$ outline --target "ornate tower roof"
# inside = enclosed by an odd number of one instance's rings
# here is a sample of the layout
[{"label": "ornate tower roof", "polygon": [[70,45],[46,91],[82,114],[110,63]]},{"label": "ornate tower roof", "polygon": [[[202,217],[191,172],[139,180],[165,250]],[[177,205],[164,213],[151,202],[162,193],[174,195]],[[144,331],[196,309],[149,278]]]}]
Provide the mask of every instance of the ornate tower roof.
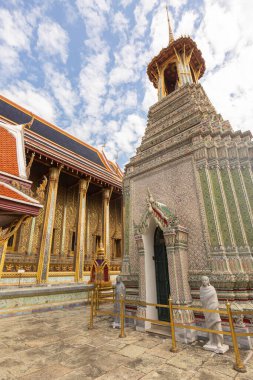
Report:
[{"label": "ornate tower roof", "polygon": [[168,13],[167,12],[168,17],[169,39],[169,43],[167,47],[161,50],[159,54],[152,59],[147,68],[147,73],[150,80],[153,83],[154,87],[158,89],[158,98],[159,100],[171,93],[171,92],[187,83],[197,83],[199,79],[203,76],[205,69],[205,62],[201,52],[197,47],[196,43],[188,36],[182,36],[178,39],[174,39],[173,31],[172,30]]}]

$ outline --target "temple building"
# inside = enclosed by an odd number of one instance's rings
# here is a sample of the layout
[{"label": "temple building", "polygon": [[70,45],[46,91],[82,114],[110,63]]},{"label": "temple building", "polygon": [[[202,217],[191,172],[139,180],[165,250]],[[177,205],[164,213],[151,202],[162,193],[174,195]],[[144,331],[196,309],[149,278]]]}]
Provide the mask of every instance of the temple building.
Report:
[{"label": "temple building", "polygon": [[[101,244],[104,248],[104,254],[109,266],[110,276],[118,275],[121,267],[122,247],[122,172],[117,164],[108,160],[103,152],[83,142],[37,116],[32,114],[33,121],[30,127],[23,127],[25,162],[22,169],[25,174],[23,181],[17,181],[17,164],[15,160],[7,165],[7,158],[1,153],[0,168],[0,181],[6,171],[6,165],[13,171],[10,185],[1,185],[0,191],[9,186],[13,187],[11,195],[9,189],[5,196],[5,203],[10,202],[10,197],[14,192],[18,193],[30,184],[29,195],[23,195],[23,205],[28,198],[41,208],[39,214],[30,210],[30,218],[25,221],[8,240],[5,257],[0,266],[0,285],[17,285],[21,276],[23,285],[80,283],[89,282],[91,266],[97,250]],[[8,124],[11,129],[10,133],[4,130],[5,135],[1,134],[1,147],[8,143],[12,133],[16,133],[19,125],[28,123],[31,119],[31,112],[1,96],[0,101],[0,121],[3,125]],[[4,213],[1,202],[0,207],[0,215]],[[21,153],[17,152],[16,159]]]},{"label": "temple building", "polygon": [[[205,71],[205,61],[195,42],[189,37],[174,38],[171,28],[169,28],[169,44],[149,64],[147,68],[148,77],[158,91],[158,102],[150,107],[145,133],[135,155],[127,165],[123,183],[125,218],[125,247],[122,274],[130,297],[153,303],[167,304],[169,295],[173,297],[173,302],[182,305],[199,304],[199,290],[202,275],[207,275],[217,291],[220,303],[229,300],[241,310],[252,309],[253,289],[253,145],[251,132],[234,131],[228,121],[224,121],[214,108],[199,81]],[[169,317],[166,309],[137,306],[138,316],[154,319],[165,320]],[[198,323],[198,316],[190,311],[183,311],[175,315],[177,320],[186,323]],[[139,321],[138,326],[143,329],[150,329],[150,322]],[[194,339],[194,334],[183,332],[185,339]],[[250,319],[244,311],[244,322],[249,325]],[[134,312],[130,307],[128,312]]]}]

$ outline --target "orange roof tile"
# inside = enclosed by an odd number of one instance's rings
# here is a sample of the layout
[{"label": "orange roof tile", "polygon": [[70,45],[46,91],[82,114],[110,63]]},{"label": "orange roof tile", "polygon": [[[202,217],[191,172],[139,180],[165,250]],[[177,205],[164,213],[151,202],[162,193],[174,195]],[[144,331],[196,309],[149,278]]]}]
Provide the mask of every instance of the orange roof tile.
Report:
[{"label": "orange roof tile", "polygon": [[0,171],[6,172],[13,175],[18,176],[19,176],[19,172],[17,159],[16,140],[14,136],[8,131],[4,128],[0,126]]},{"label": "orange roof tile", "polygon": [[[13,190],[1,184],[0,185],[0,196],[3,196],[8,197],[13,199],[18,200],[29,203],[33,203],[32,200],[28,200],[25,196],[23,196],[17,192],[16,192],[14,188]],[[36,202],[34,201],[34,203],[38,203]]]}]

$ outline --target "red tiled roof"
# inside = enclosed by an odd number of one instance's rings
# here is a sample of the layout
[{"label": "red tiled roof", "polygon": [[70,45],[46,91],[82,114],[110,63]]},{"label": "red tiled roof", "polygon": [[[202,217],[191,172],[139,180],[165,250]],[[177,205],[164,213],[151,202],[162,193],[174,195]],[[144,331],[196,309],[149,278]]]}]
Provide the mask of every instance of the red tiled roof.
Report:
[{"label": "red tiled roof", "polygon": [[24,196],[17,192],[13,189],[13,190],[1,184],[0,185],[0,197],[3,196],[11,198],[17,200],[29,203],[37,203],[37,202],[30,200],[29,200]]},{"label": "red tiled roof", "polygon": [[16,140],[14,136],[8,131],[4,128],[0,126],[0,170],[16,176],[19,176],[19,172],[17,158],[16,144]]}]

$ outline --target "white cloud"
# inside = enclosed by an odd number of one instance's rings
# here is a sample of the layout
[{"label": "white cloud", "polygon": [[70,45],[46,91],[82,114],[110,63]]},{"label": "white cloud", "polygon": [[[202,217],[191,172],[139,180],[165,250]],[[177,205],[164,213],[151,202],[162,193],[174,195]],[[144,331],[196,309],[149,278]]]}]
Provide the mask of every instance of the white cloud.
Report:
[{"label": "white cloud", "polygon": [[52,56],[60,56],[61,60],[66,63],[68,56],[68,46],[69,40],[68,33],[57,23],[51,20],[46,21],[41,23],[38,28],[38,36],[37,47],[39,51],[47,55]]},{"label": "white cloud", "polygon": [[52,92],[54,96],[57,100],[64,111],[65,114],[69,117],[74,117],[75,106],[79,103],[79,99],[73,89],[70,81],[63,72],[58,72],[56,67],[51,64],[45,64],[44,68],[46,76],[46,81],[50,87]]},{"label": "white cloud", "polygon": [[2,94],[11,100],[22,106],[33,113],[51,122],[55,122],[56,118],[56,108],[53,99],[44,91],[38,88],[33,87],[29,82],[23,80],[11,85],[7,88],[2,88],[1,91]]},{"label": "white cloud", "polygon": [[116,12],[113,17],[113,22],[112,26],[114,31],[117,32],[124,32],[128,29],[129,23],[128,19],[126,18],[122,12]]},{"label": "white cloud", "polygon": [[6,9],[0,9],[0,40],[5,42],[4,43],[8,46],[15,48],[19,51],[20,50],[30,50],[30,38],[32,30],[31,25],[27,21],[25,16],[19,11],[15,11],[11,13]]},{"label": "white cloud", "polygon": [[22,63],[19,56],[18,52],[14,49],[7,45],[4,44],[0,45],[0,58],[1,56],[0,63],[0,72],[1,78],[6,78],[6,79],[10,76],[16,75],[20,73],[22,70]]},{"label": "white cloud", "polygon": [[106,16],[110,9],[111,4],[110,0],[76,0],[76,4],[81,16],[85,22],[85,27],[87,31],[90,36],[96,36],[100,34],[103,30],[107,28],[107,23]]},{"label": "white cloud", "polygon": [[34,9],[24,14],[21,9],[12,9],[12,13],[8,9],[0,8],[0,48],[1,54],[0,67],[1,71],[0,73],[2,82],[6,81],[8,83],[10,78],[18,75],[24,70],[24,66],[20,56],[21,53],[31,54],[31,42],[33,34],[33,29],[39,17],[39,8],[34,7]]},{"label": "white cloud", "polygon": [[142,103],[142,109],[147,113],[150,107],[157,102],[158,98],[157,91],[154,87],[152,83],[146,78],[144,82],[144,97]]},{"label": "white cloud", "polygon": [[158,4],[158,0],[152,0],[154,1],[146,0],[139,0],[139,1],[135,8],[134,13],[136,24],[134,30],[135,39],[136,38],[145,38],[145,31],[147,27],[148,23],[147,15],[154,9],[154,7]]},{"label": "white cloud", "polygon": [[188,0],[170,0],[169,5],[173,7],[177,11],[182,7],[187,4]]},{"label": "white cloud", "polygon": [[[249,73],[251,70],[253,62],[248,59],[252,51],[252,47],[249,46],[244,48],[243,52],[238,56],[236,56],[227,63],[224,66],[214,73],[209,73],[203,80],[203,85],[206,90],[209,97],[219,113],[221,113],[223,117],[231,122],[232,127],[244,130],[251,130],[253,133],[253,110],[252,106],[253,92],[253,83],[249,79]],[[238,68],[240,68],[240,75],[238,72]]]},{"label": "white cloud", "polygon": [[[82,69],[80,73],[80,93],[85,104],[85,112],[87,116],[91,116],[98,117],[101,111],[101,107],[103,100],[103,98],[106,93],[107,78],[106,71],[106,67],[108,63],[109,59],[108,53],[109,52],[105,51],[91,56],[86,60],[85,66]],[[94,70],[94,65],[96,69]]]},{"label": "white cloud", "polygon": [[138,80],[134,73],[130,68],[124,67],[122,64],[122,67],[118,66],[119,67],[114,67],[110,73],[110,75],[109,84],[114,85],[118,85],[123,83],[127,83]]},{"label": "white cloud", "polygon": [[104,113],[113,117],[116,115],[121,115],[127,112],[130,112],[133,108],[137,108],[138,103],[137,102],[137,95],[136,91],[132,90],[127,90],[129,91],[119,91],[115,96],[114,94],[109,92],[106,101],[105,100],[103,111]]},{"label": "white cloud", "polygon": [[179,27],[177,28],[175,38],[179,37],[182,35],[186,35],[193,36],[195,30],[195,26],[194,24],[198,16],[198,14],[194,11],[191,10],[191,11],[186,12],[183,14],[179,24]]},{"label": "white cloud", "polygon": [[124,8],[131,4],[133,0],[121,0],[120,3]]},{"label": "white cloud", "polygon": [[105,150],[106,153],[109,158],[114,159],[118,152],[126,154],[130,156],[134,154],[136,143],[138,144],[140,141],[140,139],[144,133],[146,122],[146,120],[137,114],[131,114],[127,116],[127,117],[120,126],[119,129],[110,136],[110,140],[107,142]]},{"label": "white cloud", "polygon": [[[163,48],[167,46],[169,42],[169,38],[168,27],[167,17],[164,6],[160,6],[154,13],[151,22],[151,28],[150,33],[152,37],[150,48],[150,59],[152,59],[154,55],[157,55],[160,51]],[[173,19],[171,15],[170,16],[170,20],[173,27]]]}]

